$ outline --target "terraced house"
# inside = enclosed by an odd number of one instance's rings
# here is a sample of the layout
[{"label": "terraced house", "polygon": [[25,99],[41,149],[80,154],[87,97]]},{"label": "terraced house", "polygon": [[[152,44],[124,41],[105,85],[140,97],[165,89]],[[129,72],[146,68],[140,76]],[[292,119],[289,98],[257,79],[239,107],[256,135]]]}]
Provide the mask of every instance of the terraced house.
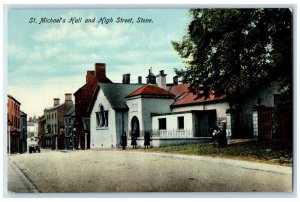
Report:
[{"label": "terraced house", "polygon": [[50,147],[53,149],[65,149],[65,145],[64,120],[64,114],[73,106],[72,95],[73,94],[67,93],[65,95],[65,99],[64,103],[60,104],[60,99],[58,98],[54,98],[54,103],[53,107],[47,108],[44,111],[44,115],[46,120],[45,127],[45,133],[43,137],[42,138],[45,143],[44,146],[46,147]]},{"label": "terraced house", "polygon": [[7,108],[7,130],[8,128],[7,135],[7,150],[8,154],[16,153],[20,153],[21,144],[21,140],[20,136],[21,132],[20,123],[20,112],[21,114],[20,107],[21,103],[12,96],[10,95],[8,95]]}]

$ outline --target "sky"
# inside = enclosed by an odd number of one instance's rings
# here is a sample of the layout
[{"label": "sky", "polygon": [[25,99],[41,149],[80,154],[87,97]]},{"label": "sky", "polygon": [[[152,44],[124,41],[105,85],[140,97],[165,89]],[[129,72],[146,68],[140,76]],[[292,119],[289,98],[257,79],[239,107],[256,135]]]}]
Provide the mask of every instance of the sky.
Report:
[{"label": "sky", "polygon": [[[29,116],[42,116],[44,108],[53,106],[53,98],[60,98],[60,103],[64,102],[64,93],[74,93],[84,84],[87,70],[94,70],[95,63],[106,63],[106,75],[114,82],[122,82],[122,74],[131,73],[131,83],[137,83],[137,77],[141,75],[144,83],[150,67],[156,76],[163,69],[167,75],[167,82],[171,84],[174,74],[174,68],[184,68],[183,60],[172,46],[171,41],[180,41],[186,32],[190,17],[187,9],[74,9],[23,9],[8,9],[7,24],[8,28],[7,33],[8,49],[7,78],[8,82],[7,91],[21,103],[21,109]],[[41,18],[62,19],[57,23],[40,23]],[[132,19],[132,23],[117,23],[119,17],[125,19]],[[151,19],[151,23],[136,23],[139,17],[146,19]],[[77,23],[69,22],[74,17],[82,20]],[[104,18],[112,20],[108,24],[104,22]],[[91,23],[85,23],[85,19],[91,19]],[[36,23],[32,23],[34,18]]]}]

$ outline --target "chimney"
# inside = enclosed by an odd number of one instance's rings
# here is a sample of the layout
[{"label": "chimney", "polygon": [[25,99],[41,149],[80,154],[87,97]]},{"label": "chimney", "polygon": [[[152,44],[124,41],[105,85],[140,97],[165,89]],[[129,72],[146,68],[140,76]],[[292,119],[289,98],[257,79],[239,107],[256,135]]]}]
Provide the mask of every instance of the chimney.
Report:
[{"label": "chimney", "polygon": [[69,105],[73,105],[72,96],[72,94],[70,93],[66,93],[65,96],[65,104]]},{"label": "chimney", "polygon": [[86,83],[90,82],[94,77],[95,73],[95,71],[87,71],[86,79]]},{"label": "chimney", "polygon": [[142,76],[138,76],[138,84],[142,84]]},{"label": "chimney", "polygon": [[60,99],[58,98],[54,98],[54,106],[55,106],[59,105]]},{"label": "chimney", "polygon": [[173,83],[174,85],[178,85],[178,76],[174,76],[173,79]]},{"label": "chimney", "polygon": [[167,89],[166,80],[166,78],[167,74],[164,74],[164,70],[161,70],[159,75],[157,75],[156,79],[157,77],[157,83],[158,87],[165,89]]},{"label": "chimney", "polygon": [[147,82],[147,84],[156,84],[156,78],[154,74],[152,72],[152,67],[151,66],[149,70],[149,74],[146,78]]},{"label": "chimney", "polygon": [[130,74],[123,74],[123,78],[122,83],[125,84],[130,84]]},{"label": "chimney", "polygon": [[105,78],[106,78],[106,70],[105,68],[106,64],[104,63],[96,63],[95,66],[95,71],[94,73],[95,77],[99,82]]}]

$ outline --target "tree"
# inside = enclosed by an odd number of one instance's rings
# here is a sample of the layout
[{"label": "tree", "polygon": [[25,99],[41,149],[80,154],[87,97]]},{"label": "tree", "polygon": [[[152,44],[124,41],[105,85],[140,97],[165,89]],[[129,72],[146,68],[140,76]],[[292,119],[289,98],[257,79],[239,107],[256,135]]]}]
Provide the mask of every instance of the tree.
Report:
[{"label": "tree", "polygon": [[194,92],[202,89],[205,97],[212,91],[217,95],[225,95],[228,102],[239,102],[239,98],[245,93],[259,85],[267,85],[274,79],[280,81],[287,94],[291,96],[292,84],[292,33],[291,29],[292,21],[292,14],[290,10],[281,8],[267,9],[190,9],[191,20],[188,26],[187,33],[180,42],[171,42],[174,48],[185,61],[186,69],[175,69],[176,74],[186,82],[190,83],[190,90]]}]

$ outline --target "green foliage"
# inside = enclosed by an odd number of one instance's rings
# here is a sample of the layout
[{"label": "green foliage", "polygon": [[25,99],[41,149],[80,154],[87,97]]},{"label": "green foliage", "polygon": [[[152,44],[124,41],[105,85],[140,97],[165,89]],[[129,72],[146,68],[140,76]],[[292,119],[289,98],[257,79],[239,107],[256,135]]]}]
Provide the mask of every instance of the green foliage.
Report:
[{"label": "green foliage", "polygon": [[188,82],[192,84],[190,88],[191,91],[196,91],[203,88],[206,96],[208,92],[213,91],[218,95],[225,95],[230,100],[236,101],[242,94],[257,86],[266,84],[275,79],[280,81],[286,90],[291,90],[292,76],[292,37],[291,26],[292,14],[289,9],[190,9],[191,21],[188,27],[188,32],[180,42],[171,42],[174,48],[182,58],[185,58],[186,69],[175,69],[176,74],[183,79],[183,82]]}]

